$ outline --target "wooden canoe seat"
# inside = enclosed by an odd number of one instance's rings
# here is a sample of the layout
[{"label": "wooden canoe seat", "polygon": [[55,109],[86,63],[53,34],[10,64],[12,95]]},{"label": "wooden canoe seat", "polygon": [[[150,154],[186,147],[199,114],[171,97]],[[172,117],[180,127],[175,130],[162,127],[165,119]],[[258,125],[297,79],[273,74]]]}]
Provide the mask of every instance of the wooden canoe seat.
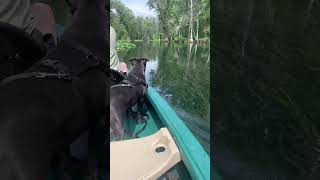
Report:
[{"label": "wooden canoe seat", "polygon": [[172,137],[167,128],[161,128],[158,132],[150,136],[142,138],[120,141],[110,142],[110,180],[134,180],[151,179],[153,180],[159,177],[176,164],[181,160],[180,154],[178,149]]}]

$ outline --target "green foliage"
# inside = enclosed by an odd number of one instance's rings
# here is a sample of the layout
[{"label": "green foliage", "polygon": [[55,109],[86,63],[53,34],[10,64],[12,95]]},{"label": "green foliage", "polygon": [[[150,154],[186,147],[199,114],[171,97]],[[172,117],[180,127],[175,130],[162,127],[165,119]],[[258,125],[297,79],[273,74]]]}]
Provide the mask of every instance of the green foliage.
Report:
[{"label": "green foliage", "polygon": [[127,31],[133,26],[133,22],[130,20],[134,18],[134,14],[133,13],[129,8],[125,7],[123,3],[120,2],[122,1],[116,0],[112,0],[111,3],[111,26],[113,26],[117,33],[117,37],[120,39],[129,39],[133,38],[133,36],[132,31]]},{"label": "green foliage", "polygon": [[120,51],[127,51],[136,47],[136,45],[132,43],[129,42],[119,41],[117,43],[117,49]]},{"label": "green foliage", "polygon": [[[161,29],[161,33],[164,33],[162,39],[173,40],[178,39],[175,37],[182,39],[189,38],[191,33],[190,29],[191,27],[195,30],[191,32],[194,38],[202,38],[209,37],[210,33],[210,18],[209,20],[210,13],[209,2],[208,0],[153,0],[149,0],[147,4],[151,9],[155,9],[158,15],[158,18]],[[193,2],[191,7],[191,1]]]},{"label": "green foliage", "polygon": [[190,37],[190,22],[192,22],[193,32],[193,37],[201,39],[202,38],[208,38],[210,35],[209,0],[192,0],[193,4],[192,12],[193,16],[191,18],[190,0],[150,0],[146,3],[150,8],[155,10],[157,14],[157,18],[153,17],[136,17],[132,11],[128,8],[119,0],[111,0],[111,26],[113,26],[117,33],[117,38],[121,40],[125,40],[129,41],[134,40],[153,40],[157,39],[166,40],[180,40],[184,41]]},{"label": "green foliage", "polygon": [[159,37],[158,22],[156,18],[152,17],[139,17],[141,16],[136,17],[132,11],[124,5],[121,1],[117,0],[112,0],[111,3],[111,26],[113,26],[117,33],[117,39],[130,41],[131,40],[150,40]]}]

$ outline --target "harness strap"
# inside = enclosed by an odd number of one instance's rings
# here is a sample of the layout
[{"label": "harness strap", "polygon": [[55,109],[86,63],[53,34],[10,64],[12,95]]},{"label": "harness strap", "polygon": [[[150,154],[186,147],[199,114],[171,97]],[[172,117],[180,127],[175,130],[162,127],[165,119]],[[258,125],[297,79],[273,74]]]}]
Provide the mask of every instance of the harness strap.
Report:
[{"label": "harness strap", "polygon": [[37,63],[38,66],[42,67],[46,67],[53,71],[52,73],[44,72],[29,72],[18,74],[8,77],[1,81],[1,84],[6,84],[12,81],[19,79],[26,79],[30,78],[35,79],[47,78],[54,79],[59,79],[68,81],[72,81],[73,77],[72,76],[68,71],[68,68],[62,64],[59,60],[46,59]]},{"label": "harness strap", "polygon": [[1,84],[6,84],[15,80],[20,79],[30,79],[28,78],[37,79],[41,79],[45,78],[58,79],[69,81],[72,81],[72,75],[70,74],[54,73],[36,72],[32,72],[28,73],[24,73],[11,76],[1,81]]},{"label": "harness strap", "polygon": [[90,50],[86,47],[79,44],[73,41],[69,41],[65,43],[71,47],[71,48],[76,50],[79,51],[85,55],[85,57],[88,61],[83,62],[85,63],[84,67],[80,67],[75,73],[77,76],[92,69],[97,68],[101,69],[102,71],[106,73],[107,76],[111,76],[110,73],[111,73],[110,69],[110,65],[105,62],[105,61],[100,59],[100,60],[93,54],[91,50]]},{"label": "harness strap", "polygon": [[[144,131],[147,125],[147,123],[148,121],[142,117],[140,120],[143,121],[140,123],[144,123],[144,125],[139,131],[135,133],[135,137],[138,138],[138,135]],[[147,116],[147,119],[149,119],[149,115],[145,113],[141,113],[142,116]]]},{"label": "harness strap", "polygon": [[120,87],[126,87],[133,88],[133,86],[129,84],[118,84],[111,86],[111,88]]},{"label": "harness strap", "polygon": [[65,73],[69,71],[67,67],[60,62],[62,61],[50,59],[46,59],[39,62],[40,67],[41,66],[46,67],[52,70],[53,71],[55,71],[59,73]]},{"label": "harness strap", "polygon": [[[111,86],[111,88],[120,87],[126,87],[133,88],[138,85],[142,85],[146,87],[148,87],[148,85],[141,79],[135,75],[133,74],[129,74],[127,78],[126,78],[118,84]],[[133,82],[128,79],[132,79],[132,77],[134,77],[136,81],[137,82]]]},{"label": "harness strap", "polygon": [[15,75],[7,78],[1,81],[1,84],[5,84],[18,79],[36,78],[37,79],[43,78],[60,79],[68,81],[72,81],[74,74],[74,76],[78,76],[92,69],[98,68],[100,69],[108,75],[106,76],[110,76],[110,69],[108,65],[101,60],[100,60],[95,56],[93,54],[90,50],[83,46],[78,45],[74,42],[70,42],[70,47],[79,51],[82,53],[84,53],[86,57],[86,61],[84,61],[85,65],[80,67],[76,72],[72,73],[71,74],[69,68],[64,65],[60,60],[49,59],[45,59],[37,63],[35,63],[39,66],[46,67],[53,71],[55,73],[39,72],[29,72]]},{"label": "harness strap", "polygon": [[129,78],[127,78],[129,82],[129,79],[133,77],[134,79],[135,77],[136,82],[131,83],[134,85],[141,85],[139,84],[146,86],[146,87],[149,86],[145,83],[146,82],[137,76],[133,74],[129,74],[131,75],[127,77]]}]

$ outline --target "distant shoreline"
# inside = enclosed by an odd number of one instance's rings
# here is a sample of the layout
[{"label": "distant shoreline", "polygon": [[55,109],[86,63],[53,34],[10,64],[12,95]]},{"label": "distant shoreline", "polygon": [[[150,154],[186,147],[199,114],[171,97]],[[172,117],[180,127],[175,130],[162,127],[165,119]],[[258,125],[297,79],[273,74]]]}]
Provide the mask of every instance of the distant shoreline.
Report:
[{"label": "distant shoreline", "polygon": [[[195,44],[199,43],[197,44],[206,44],[210,42],[210,39],[208,38],[204,38],[202,39],[194,40],[192,41],[183,39],[179,40],[174,40],[170,43],[178,43],[191,44],[191,43]],[[119,42],[161,42],[168,43],[171,41],[167,40],[162,40],[157,39],[153,40],[119,40]]]}]

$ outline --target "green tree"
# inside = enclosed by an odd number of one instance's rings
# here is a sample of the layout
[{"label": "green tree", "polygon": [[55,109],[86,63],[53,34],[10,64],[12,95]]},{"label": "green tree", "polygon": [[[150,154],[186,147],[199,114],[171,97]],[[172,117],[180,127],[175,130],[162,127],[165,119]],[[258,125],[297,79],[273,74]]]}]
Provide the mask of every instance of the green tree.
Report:
[{"label": "green tree", "polygon": [[189,1],[181,0],[149,0],[147,4],[150,8],[155,10],[157,12],[159,23],[161,27],[161,31],[165,36],[161,38],[171,41],[177,37],[180,39],[189,38],[192,42],[195,38],[197,40],[202,37],[203,38],[208,38],[210,30],[209,17],[209,0],[187,0]]},{"label": "green tree", "polygon": [[159,39],[168,41],[183,40],[189,39],[191,41],[209,37],[210,33],[209,0],[148,0],[147,4],[150,9],[154,9],[157,13],[157,17],[136,17],[132,11],[128,8],[119,0],[111,0],[111,24],[116,30],[118,35],[118,39],[123,40],[144,40],[148,41],[154,39]]},{"label": "green tree", "polygon": [[[136,29],[135,22],[131,20],[135,19],[134,13],[121,2],[122,1],[116,0],[112,0],[111,4],[111,8],[113,15],[118,17],[118,23],[125,27],[127,34],[130,39],[135,39],[136,33]],[[111,25],[113,25],[112,22]],[[118,31],[118,28],[117,29]],[[129,30],[131,31],[128,31]]]},{"label": "green tree", "polygon": [[159,34],[159,28],[158,21],[156,18],[150,17],[142,17],[140,16],[136,17],[132,11],[124,5],[121,1],[117,0],[112,0],[111,3],[111,25],[115,28],[119,40],[148,40],[156,38],[158,38]]}]

